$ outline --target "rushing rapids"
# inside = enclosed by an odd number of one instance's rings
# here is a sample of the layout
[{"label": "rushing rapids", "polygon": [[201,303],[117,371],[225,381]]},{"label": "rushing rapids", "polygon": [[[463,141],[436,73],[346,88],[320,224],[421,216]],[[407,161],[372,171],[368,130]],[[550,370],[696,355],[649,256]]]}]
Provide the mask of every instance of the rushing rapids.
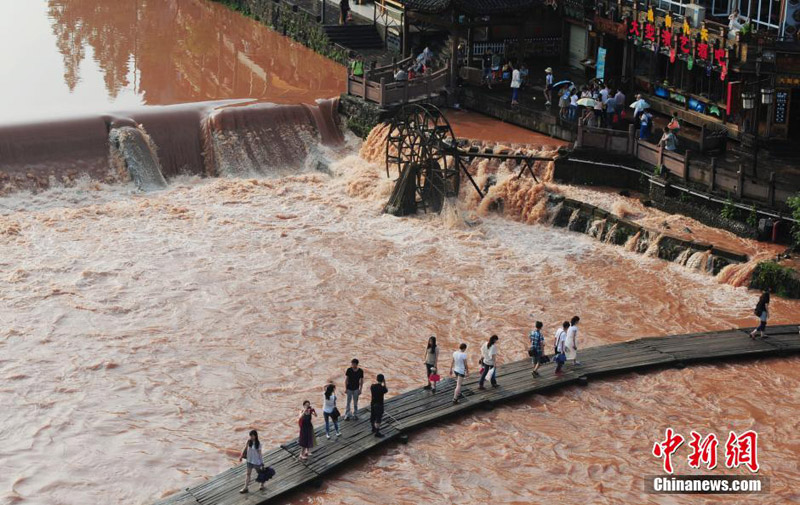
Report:
[{"label": "rushing rapids", "polygon": [[[382,166],[383,144],[378,128],[363,145],[340,137],[332,101],[314,102],[337,94],[343,88],[344,70],[221,6],[200,0],[0,2],[1,20],[16,19],[22,30],[0,30],[5,47],[25,46],[36,61],[58,60],[45,79],[33,79],[25,65],[0,74],[9,122],[0,125],[0,156],[5,193],[0,198],[0,419],[0,504],[147,503],[235,464],[246,432],[255,427],[269,446],[295,435],[298,405],[307,398],[319,407],[324,383],[335,379],[341,388],[343,367],[357,355],[370,376],[386,373],[391,394],[422,384],[421,350],[428,335],[436,334],[444,351],[468,341],[474,367],[478,345],[492,332],[500,335],[501,384],[503,360],[524,357],[532,321],[544,320],[548,349],[557,323],[576,313],[582,316],[581,345],[752,324],[753,294],[743,288],[757,258],[773,255],[775,249],[648,208],[615,192],[513,179],[514,167],[483,161],[469,168],[488,195],[482,202],[465,184],[457,202],[447,202],[441,214],[398,219],[380,213],[393,187]],[[665,503],[643,492],[642,478],[661,468],[649,451],[666,427],[704,432],[756,429],[760,436],[761,474],[772,480],[763,504],[796,502],[800,478],[796,444],[800,358],[639,374],[535,398],[418,432],[413,444],[384,449],[304,495],[289,497],[286,503],[363,504],[557,501],[569,504]],[[750,256],[752,262],[726,266],[715,279],[699,270],[709,259],[688,248],[672,264],[643,254],[660,234],[709,243]],[[460,136],[482,135],[482,144],[545,153],[558,148],[550,139],[460,113],[454,129]],[[584,220],[577,212],[570,231],[554,225],[567,200],[550,205],[550,194],[585,202],[647,228],[618,248],[622,225]],[[773,299],[771,322],[791,322],[800,312],[799,302]],[[540,180],[550,181],[548,163],[534,167]],[[705,503],[733,503],[727,498],[704,498]],[[36,8],[50,17],[35,24]],[[691,472],[681,459],[677,473]]]},{"label": "rushing rapids", "polygon": [[[0,279],[1,398],[6,408],[0,416],[4,437],[0,501],[15,503],[149,502],[192,481],[212,475],[235,463],[244,432],[259,427],[264,441],[278,441],[294,436],[296,407],[306,398],[317,404],[324,382],[337,379],[349,359],[358,355],[370,376],[381,371],[388,376],[392,393],[419,384],[419,351],[428,334],[436,334],[445,350],[467,340],[474,350],[491,331],[501,335],[501,359],[524,355],[532,315],[546,322],[548,344],[555,324],[577,312],[583,317],[583,346],[643,336],[717,329],[750,324],[754,296],[680,266],[628,252],[592,237],[552,227],[536,218],[536,187],[500,178],[491,190],[505,197],[515,188],[522,194],[512,204],[484,208],[467,196],[441,214],[398,219],[380,213],[392,186],[382,166],[355,155],[351,145],[321,149],[332,176],[302,168],[256,179],[174,177],[162,192],[132,193],[130,184],[103,185],[87,181],[34,194],[20,192],[0,199],[0,257],[5,274]],[[797,358],[744,365],[722,365],[624,378],[582,389],[525,400],[510,407],[423,431],[415,444],[383,450],[312,492],[317,503],[391,503],[473,501],[489,493],[499,501],[528,500],[535,496],[560,496],[565,503],[652,502],[642,491],[640,477],[658,470],[649,448],[666,426],[704,431],[753,428],[762,436],[761,462],[774,487],[766,502],[789,501],[800,481],[790,442],[797,427],[792,407],[800,381]],[[773,322],[789,322],[799,311],[800,303],[774,299]],[[565,476],[594,484],[574,486],[567,496],[552,484]],[[748,387],[730,391],[746,374]],[[486,180],[499,171],[484,165]],[[378,148],[365,142],[364,154]]]}]

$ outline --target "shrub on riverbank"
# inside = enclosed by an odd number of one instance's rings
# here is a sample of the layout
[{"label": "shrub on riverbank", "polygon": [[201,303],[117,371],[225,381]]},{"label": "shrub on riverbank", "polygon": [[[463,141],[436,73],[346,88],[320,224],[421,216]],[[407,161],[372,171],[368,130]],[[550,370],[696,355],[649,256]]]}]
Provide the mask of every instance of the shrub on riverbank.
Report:
[{"label": "shrub on riverbank", "polygon": [[792,268],[784,267],[773,261],[766,261],[758,264],[753,272],[750,285],[750,288],[757,289],[763,289],[772,288],[777,295],[788,298],[800,298],[800,274]]},{"label": "shrub on riverbank", "polygon": [[793,244],[795,251],[800,251],[800,193],[790,198],[786,201],[792,210],[792,216],[795,222],[792,232],[793,240]]}]

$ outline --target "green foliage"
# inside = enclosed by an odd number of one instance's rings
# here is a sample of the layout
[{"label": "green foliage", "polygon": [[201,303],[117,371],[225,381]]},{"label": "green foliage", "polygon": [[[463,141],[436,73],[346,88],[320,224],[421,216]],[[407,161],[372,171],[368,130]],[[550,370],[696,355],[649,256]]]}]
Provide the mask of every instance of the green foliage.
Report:
[{"label": "green foliage", "polygon": [[734,205],[733,199],[729,196],[728,196],[722,209],[720,214],[722,218],[732,220],[736,218],[736,208]]},{"label": "green foliage", "polygon": [[766,261],[758,264],[752,275],[750,287],[756,289],[773,289],[775,293],[782,297],[791,298],[800,298],[800,277],[796,271],[790,268],[782,266],[773,261]]},{"label": "green foliage", "polygon": [[251,17],[268,25],[273,29],[280,32],[306,46],[316,52],[334,61],[346,65],[348,58],[347,51],[331,43],[321,24],[316,21],[316,17],[311,15],[304,11],[293,12],[290,6],[286,3],[264,2],[260,3],[248,2],[241,0],[215,0],[244,15]]},{"label": "green foliage", "polygon": [[685,203],[689,201],[688,193],[685,191],[680,191],[679,200],[681,203]]},{"label": "green foliage", "polygon": [[748,215],[746,222],[749,226],[755,228],[758,224],[758,220],[757,209],[754,203],[751,208],[750,212]]},{"label": "green foliage", "polygon": [[792,210],[792,217],[796,222],[793,228],[792,233],[794,241],[794,245],[797,247],[800,247],[800,193],[790,198],[786,201]]},{"label": "green foliage", "polygon": [[663,168],[661,164],[655,166],[653,171],[653,175],[657,177],[661,176]]}]

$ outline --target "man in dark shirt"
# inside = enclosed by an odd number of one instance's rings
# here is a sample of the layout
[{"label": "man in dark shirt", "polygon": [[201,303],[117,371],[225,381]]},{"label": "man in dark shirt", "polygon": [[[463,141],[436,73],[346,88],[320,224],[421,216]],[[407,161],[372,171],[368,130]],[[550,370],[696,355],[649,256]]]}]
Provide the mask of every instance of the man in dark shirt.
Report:
[{"label": "man in dark shirt", "polygon": [[376,437],[381,438],[384,436],[380,431],[380,427],[384,410],[384,396],[388,391],[384,376],[381,374],[377,374],[377,382],[371,386],[371,404],[370,408],[371,412],[371,418],[372,430]]},{"label": "man in dark shirt", "polygon": [[489,89],[491,89],[492,80],[491,76],[492,68],[492,49],[487,49],[482,58],[483,68],[483,79],[488,85]]},{"label": "man in dark shirt", "polygon": [[352,359],[351,366],[346,371],[346,380],[345,387],[347,400],[346,405],[345,420],[351,419],[351,400],[353,404],[352,418],[358,420],[357,414],[358,406],[358,399],[363,387],[363,380],[364,374],[363,369],[359,369],[359,363],[358,359]]}]

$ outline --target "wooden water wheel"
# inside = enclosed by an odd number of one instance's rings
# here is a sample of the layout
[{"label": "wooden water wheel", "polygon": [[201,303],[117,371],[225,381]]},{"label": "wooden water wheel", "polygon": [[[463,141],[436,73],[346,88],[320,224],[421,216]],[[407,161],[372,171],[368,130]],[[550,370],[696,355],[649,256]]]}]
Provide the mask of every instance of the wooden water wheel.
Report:
[{"label": "wooden water wheel", "polygon": [[392,197],[386,207],[385,211],[397,215],[413,214],[418,209],[433,212],[439,212],[443,205],[445,198],[458,196],[461,172],[456,138],[449,123],[438,107],[427,104],[405,105],[393,118],[387,139],[386,150],[386,168],[388,177],[397,177],[397,182]]}]

